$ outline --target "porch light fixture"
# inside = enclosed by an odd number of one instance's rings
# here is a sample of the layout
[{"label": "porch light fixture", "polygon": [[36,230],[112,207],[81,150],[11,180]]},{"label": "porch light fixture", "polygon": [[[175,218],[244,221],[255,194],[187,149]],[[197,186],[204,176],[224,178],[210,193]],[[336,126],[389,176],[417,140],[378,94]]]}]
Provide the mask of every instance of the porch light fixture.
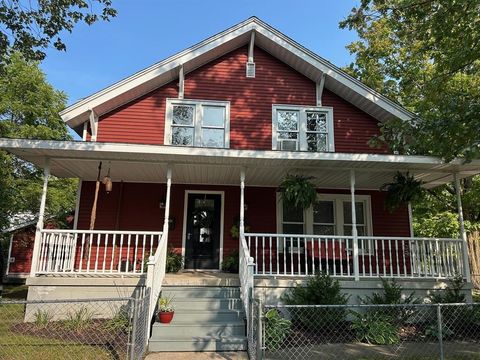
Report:
[{"label": "porch light fixture", "polygon": [[109,167],[107,175],[103,178],[102,182],[105,186],[106,193],[109,194],[112,190],[113,184],[110,175],[110,167]]}]

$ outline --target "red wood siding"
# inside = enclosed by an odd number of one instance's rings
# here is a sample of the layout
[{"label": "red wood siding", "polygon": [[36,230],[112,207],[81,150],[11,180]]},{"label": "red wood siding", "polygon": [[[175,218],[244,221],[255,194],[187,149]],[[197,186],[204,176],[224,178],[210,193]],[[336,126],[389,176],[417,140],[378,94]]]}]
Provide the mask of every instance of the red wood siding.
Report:
[{"label": "red wood siding", "polygon": [[[116,230],[161,231],[163,227],[164,215],[164,210],[159,208],[159,204],[165,197],[165,184],[124,183],[122,192],[120,183],[114,183],[113,190],[108,196],[102,189],[99,194],[96,222],[95,229]],[[224,253],[228,254],[238,248],[238,239],[233,239],[230,233],[231,228],[239,214],[239,187],[231,186],[213,186],[172,184],[170,216],[175,219],[175,227],[170,231],[169,242],[174,248],[181,249],[182,242],[185,190],[223,191],[225,196],[224,211]],[[250,232],[277,233],[276,218],[276,188],[247,187],[245,193],[245,202],[248,207],[245,213],[246,223],[250,228]],[[371,195],[373,231],[374,236],[409,236],[408,211],[404,208],[400,209],[393,213],[387,212],[384,207],[384,194],[378,191],[357,191],[359,195]],[[82,186],[78,225],[78,229],[87,229],[89,225],[91,208],[93,200],[94,182],[84,182]],[[324,191],[318,190],[323,193],[347,193],[344,191]],[[123,200],[119,200],[121,191]]]},{"label": "red wood siding", "polygon": [[10,258],[15,258],[15,262],[10,262],[8,270],[9,274],[21,274],[30,273],[31,265],[31,259],[33,250],[33,246],[35,237],[35,225],[25,229],[18,232],[13,235],[11,251]]},{"label": "red wood siding", "polygon": [[386,147],[378,148],[373,148],[368,145],[368,141],[375,135],[380,135],[378,121],[366,113],[356,107],[337,95],[325,89],[322,95],[322,104],[325,106],[333,107],[334,121],[334,134],[335,152],[350,153],[387,153]]},{"label": "red wood siding", "polygon": [[[230,119],[230,148],[235,149],[270,150],[272,141],[272,104],[316,105],[316,84],[259,48],[255,48],[256,78],[245,78],[245,64],[247,60],[247,47],[242,47],[199,68],[185,76],[185,98],[207,100],[227,100],[231,102]],[[101,117],[100,120],[97,140],[104,142],[122,142],[152,144],[163,144],[164,136],[166,98],[178,96],[178,81],[174,81]],[[370,116],[326,89],[323,94],[323,105],[334,107],[334,118],[335,146],[337,152],[355,152],[366,153],[385,152],[385,149],[371,149],[367,143],[371,136],[378,133],[377,121]]]}]

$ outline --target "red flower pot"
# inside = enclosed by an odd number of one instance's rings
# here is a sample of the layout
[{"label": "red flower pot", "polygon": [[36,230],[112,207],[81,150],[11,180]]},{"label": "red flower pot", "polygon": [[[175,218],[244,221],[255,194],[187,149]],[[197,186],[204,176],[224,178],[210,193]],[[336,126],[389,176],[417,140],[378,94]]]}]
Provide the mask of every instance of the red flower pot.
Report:
[{"label": "red flower pot", "polygon": [[158,319],[160,323],[169,323],[172,321],[174,314],[174,312],[159,312],[158,315]]}]

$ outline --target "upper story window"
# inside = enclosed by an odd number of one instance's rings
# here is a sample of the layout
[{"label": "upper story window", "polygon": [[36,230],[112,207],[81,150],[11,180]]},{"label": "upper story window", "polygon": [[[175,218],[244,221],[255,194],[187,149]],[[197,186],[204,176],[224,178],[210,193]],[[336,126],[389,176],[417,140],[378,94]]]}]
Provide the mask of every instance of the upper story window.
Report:
[{"label": "upper story window", "polygon": [[216,148],[229,148],[229,102],[174,99],[167,99],[165,136],[164,143],[169,145],[205,147]]},{"label": "upper story window", "polygon": [[272,114],[272,150],[299,151],[322,152],[330,152],[334,151],[333,123],[333,109],[326,107],[309,107],[286,105],[273,105]]}]

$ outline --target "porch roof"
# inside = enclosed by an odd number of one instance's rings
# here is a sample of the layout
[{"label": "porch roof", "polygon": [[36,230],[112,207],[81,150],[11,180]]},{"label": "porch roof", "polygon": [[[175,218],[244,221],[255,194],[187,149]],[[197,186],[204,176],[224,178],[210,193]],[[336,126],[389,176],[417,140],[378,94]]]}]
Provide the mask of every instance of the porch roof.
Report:
[{"label": "porch roof", "polygon": [[173,172],[173,183],[238,185],[240,168],[246,168],[246,186],[278,186],[286,173],[296,173],[314,176],[317,187],[330,188],[350,188],[349,170],[354,169],[356,173],[356,183],[358,189],[378,189],[383,184],[391,181],[395,171],[408,171],[430,188],[452,181],[452,174],[457,172],[460,179],[480,173],[480,159],[463,165],[461,159],[446,163],[437,157],[370,154],[324,153],[242,150],[180,147],[159,145],[143,145],[119,143],[112,143],[15,139],[0,139],[0,147],[42,168],[47,158],[50,158],[51,174],[58,177],[76,177],[86,180],[96,180],[99,161],[103,161],[102,177],[111,167],[111,176],[114,181],[139,182],[165,182],[167,165],[171,165]]}]

